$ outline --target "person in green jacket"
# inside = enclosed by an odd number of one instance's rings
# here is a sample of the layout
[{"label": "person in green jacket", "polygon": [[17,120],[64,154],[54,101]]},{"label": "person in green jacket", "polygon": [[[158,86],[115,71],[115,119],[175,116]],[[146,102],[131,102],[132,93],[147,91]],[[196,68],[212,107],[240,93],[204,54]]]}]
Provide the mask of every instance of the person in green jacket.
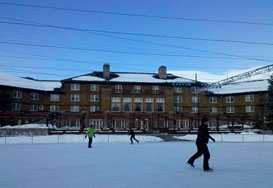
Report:
[{"label": "person in green jacket", "polygon": [[93,128],[93,125],[91,125],[90,129],[89,127],[86,133],[85,138],[88,136],[89,140],[88,144],[88,148],[92,148],[91,144],[92,146],[93,136],[95,139],[95,132]]}]

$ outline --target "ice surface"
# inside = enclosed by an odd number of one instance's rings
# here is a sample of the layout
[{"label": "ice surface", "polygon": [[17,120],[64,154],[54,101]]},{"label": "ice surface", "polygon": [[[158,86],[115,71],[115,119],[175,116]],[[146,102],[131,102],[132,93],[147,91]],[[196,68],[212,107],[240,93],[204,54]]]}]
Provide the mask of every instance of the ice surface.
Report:
[{"label": "ice surface", "polygon": [[208,144],[211,155],[210,165],[216,172],[210,173],[202,171],[202,157],[196,160],[194,169],[185,164],[189,157],[197,151],[194,142],[161,142],[155,143],[125,144],[117,143],[112,144],[94,143],[92,149],[87,149],[87,143],[71,144],[50,144],[22,145],[4,145],[0,146],[0,187],[6,188],[38,188],[58,187],[65,188],[176,188],[232,188],[273,188],[273,183],[272,175],[273,171],[273,143],[212,143]]}]

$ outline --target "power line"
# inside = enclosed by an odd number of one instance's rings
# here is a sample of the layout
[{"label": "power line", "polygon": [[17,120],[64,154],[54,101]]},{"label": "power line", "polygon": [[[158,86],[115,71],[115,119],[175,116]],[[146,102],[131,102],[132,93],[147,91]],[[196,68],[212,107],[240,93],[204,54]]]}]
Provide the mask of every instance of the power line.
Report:
[{"label": "power line", "polygon": [[[84,29],[67,27],[63,27],[59,26],[58,28],[69,29],[77,29],[82,31],[86,31],[104,33],[120,35],[139,36],[149,37],[160,38],[174,39],[189,40],[203,41],[210,42],[215,42],[234,43],[246,44],[257,45],[268,45],[272,46],[273,44],[273,43],[265,42],[244,41],[240,40],[235,40],[219,39],[203,38],[197,37],[193,37],[173,36],[168,35],[152,34],[142,33],[128,32],[118,31],[108,30],[88,29]],[[37,24],[34,26],[39,26],[37,22],[33,22],[24,20],[10,18],[4,17],[0,17],[0,18],[5,19],[25,22]],[[5,24],[16,24],[20,25],[22,23],[6,22],[0,22],[0,23]],[[48,26],[50,25],[43,24],[41,25]],[[35,25],[29,24],[29,26],[33,26]]]},{"label": "power line", "polygon": [[[111,50],[101,49],[87,48],[75,47],[59,46],[55,45],[37,44],[26,43],[12,42],[0,41],[1,44],[14,45],[26,46],[39,47],[48,48],[65,49],[72,50],[87,51],[91,51],[109,53],[115,53],[124,54],[143,55],[159,56],[176,57],[201,57],[199,56],[184,55],[174,54],[167,54],[159,53],[141,52],[133,52],[125,51]],[[260,60],[267,61],[271,62],[272,60],[261,59],[257,59]],[[257,60],[256,58],[249,58],[252,60]]]},{"label": "power line", "polygon": [[[121,37],[110,35],[103,34],[95,32],[91,32],[87,29],[82,29],[66,27],[49,25],[41,24],[31,24],[23,23],[5,22],[0,22],[1,23],[12,24],[39,27],[46,27],[60,29],[65,29],[69,30],[78,31],[91,34],[107,37],[125,40],[136,42],[139,42],[147,44],[151,44],[161,46],[169,47],[187,50],[200,52],[214,54],[227,56],[234,57],[242,58],[250,60],[255,60],[271,62],[272,60],[257,58],[247,57],[245,56],[232,54],[219,52],[212,51],[199,49],[186,47],[174,45],[160,43],[147,41],[134,39],[129,38]],[[105,52],[107,51],[111,51],[109,50],[105,50]],[[119,53],[124,53],[122,52],[116,52]],[[174,56],[172,55],[166,55],[169,56]],[[151,54],[150,54],[148,55],[153,55]],[[159,54],[158,54],[156,55],[161,55]]]},{"label": "power line", "polygon": [[[0,51],[13,53],[18,54],[29,55],[34,56],[36,57],[29,57],[11,56],[6,56],[0,55],[3,57],[17,58],[30,59],[40,59],[50,61],[60,61],[71,62],[75,62],[85,64],[96,64],[100,65],[105,63],[107,61],[104,61],[100,62],[96,61],[76,60],[72,59],[56,57],[42,55],[30,53],[21,52],[10,50],[6,50],[0,49]],[[173,67],[190,68],[194,68],[219,69],[224,69],[224,70],[229,68],[231,67],[226,67],[218,68],[214,67],[190,66],[183,66],[175,65],[177,66],[167,65],[169,67]],[[126,65],[135,65],[135,63],[123,62],[107,62],[111,64]],[[232,67],[235,69],[247,69],[250,67]],[[154,67],[154,65],[146,64],[137,64],[143,66],[147,66]],[[115,65],[114,67],[116,67]]]},{"label": "power line", "polygon": [[[229,67],[223,67],[219,68],[210,66],[177,66],[167,65],[169,69],[169,67],[181,68],[192,69],[208,69],[225,70],[231,68]],[[65,60],[53,59],[46,58],[32,57],[24,57],[20,56],[4,55],[0,55],[0,57],[16,58],[29,59],[39,60],[54,61],[63,61]],[[116,67],[115,64],[122,65],[133,66],[137,65],[134,63],[135,64],[130,63],[116,62],[108,62],[106,63],[110,63],[112,65],[114,64],[113,68],[114,67]],[[145,67],[155,67],[155,65],[147,64],[137,64]],[[242,70],[250,68],[248,67],[233,67],[233,69],[240,69]],[[93,64],[95,63],[89,63],[84,61],[82,62],[78,60],[77,62],[80,63],[84,63]],[[65,59],[67,60],[65,61],[70,61],[74,62],[74,60]],[[36,68],[32,66],[30,66],[32,67],[28,66],[30,68]],[[16,65],[16,67],[21,67],[18,65]],[[74,71],[76,69],[69,69]],[[82,71],[86,71],[86,69],[84,70],[80,70]],[[61,69],[55,68],[59,70]],[[105,63],[105,62],[101,62],[103,63]],[[97,65],[101,65],[101,63],[100,64]],[[0,66],[4,66],[2,65],[0,65]],[[1,52],[1,48],[0,50]],[[18,63],[17,61],[16,63]]]},{"label": "power line", "polygon": [[128,35],[135,36],[143,36],[148,37],[163,38],[174,39],[191,40],[203,41],[216,42],[234,43],[248,44],[263,45],[273,45],[273,43],[261,42],[247,41],[235,40],[217,39],[204,38],[192,37],[173,36],[165,35],[154,34],[136,33],[129,32],[115,31],[97,30],[92,30],[95,32],[107,33],[114,34]]},{"label": "power line", "polygon": [[0,4],[5,5],[14,6],[27,7],[45,9],[49,9],[66,11],[70,11],[87,13],[112,15],[121,16],[134,17],[138,17],[154,19],[176,20],[182,21],[186,21],[205,22],[219,23],[236,24],[246,24],[250,25],[269,26],[273,26],[273,23],[258,22],[250,21],[236,21],[230,20],[210,19],[194,18],[182,17],[162,16],[155,15],[141,14],[126,13],[116,12],[99,11],[93,10],[88,10],[71,8],[67,8],[50,6],[35,5],[27,4],[12,3],[0,2]]}]

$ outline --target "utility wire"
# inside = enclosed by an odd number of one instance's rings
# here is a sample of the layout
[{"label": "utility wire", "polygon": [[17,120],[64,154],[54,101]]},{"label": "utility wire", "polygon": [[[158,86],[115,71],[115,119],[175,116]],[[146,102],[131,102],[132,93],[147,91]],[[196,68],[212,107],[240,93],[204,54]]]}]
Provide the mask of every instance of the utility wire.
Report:
[{"label": "utility wire", "polygon": [[26,7],[37,8],[42,9],[46,9],[59,10],[66,11],[81,12],[85,13],[113,15],[119,16],[136,17],[155,19],[175,20],[184,21],[206,22],[218,23],[237,24],[260,25],[258,26],[273,26],[273,23],[260,22],[248,21],[238,21],[228,20],[212,19],[192,18],[184,17],[160,16],[156,15],[140,14],[127,13],[115,12],[102,11],[90,10],[78,9],[72,8],[68,8],[49,6],[36,5],[28,4],[10,3],[4,2],[0,2],[1,5],[15,6]]},{"label": "utility wire", "polygon": [[[26,59],[39,59],[53,61],[58,61],[73,62],[85,64],[91,64],[91,65],[95,64],[100,65],[104,63],[107,61],[100,62],[96,61],[77,60],[65,58],[55,57],[42,55],[30,53],[20,52],[17,51],[0,49],[0,51],[13,53],[18,54],[29,55],[34,56],[36,57],[29,57],[11,56],[3,56],[2,54],[2,57],[21,58]],[[231,67],[221,67],[223,68],[210,67],[192,66],[194,67],[184,66],[176,66],[168,65],[168,67],[172,67],[191,68],[197,68],[216,69],[224,69],[224,70],[229,68]],[[133,63],[115,62],[107,62],[108,63],[122,65],[135,65],[135,63],[131,64]],[[246,69],[250,67],[248,67],[232,67],[235,69]],[[148,66],[153,67],[156,65],[144,64],[137,64],[143,66]]]},{"label": "utility wire", "polygon": [[[152,34],[142,33],[128,32],[118,31],[108,30],[90,29],[81,29],[79,30],[86,31],[95,32],[113,34],[120,35],[139,36],[149,37],[160,38],[174,39],[189,40],[203,41],[210,42],[216,42],[235,43],[247,44],[256,45],[268,45],[272,46],[273,44],[273,43],[265,42],[244,41],[238,40],[217,39],[206,38],[192,37],[174,36],[166,35]],[[38,24],[37,22],[33,22],[24,20],[17,19],[5,17],[0,17],[0,18],[10,20],[27,22],[28,23],[33,23]],[[0,23],[5,24],[12,24],[12,22],[0,22]],[[13,24],[18,24],[19,26],[19,23],[15,23]],[[29,26],[34,26],[30,24]],[[76,29],[80,29],[78,28],[73,28]],[[43,24],[41,25],[45,25],[47,24]]]},{"label": "utility wire", "polygon": [[[160,43],[147,41],[134,39],[122,37],[115,36],[111,35],[103,34],[96,32],[90,32],[90,30],[86,29],[71,28],[69,27],[57,26],[41,24],[31,24],[25,23],[5,22],[0,22],[1,23],[12,24],[29,26],[40,27],[46,27],[60,29],[65,29],[70,30],[83,32],[101,36],[119,39],[126,40],[143,43],[156,45],[161,46],[169,47],[187,50],[200,52],[214,54],[228,56],[233,57],[237,57],[250,60],[255,60],[271,62],[272,60],[257,58],[247,57],[245,56],[232,54],[219,52],[212,51],[199,49],[186,47],[174,45]],[[112,50],[101,50],[102,53],[102,51],[106,52],[108,51],[109,52]],[[115,52],[118,53],[123,53],[125,52],[117,51]],[[153,54],[146,53],[146,56],[147,55],[151,55]],[[153,55],[163,55],[161,54],[156,54],[156,53]],[[139,54],[137,53],[131,52],[131,53],[135,54]],[[169,56],[174,56],[172,55],[166,55]],[[145,53],[142,53],[143,56]]]}]

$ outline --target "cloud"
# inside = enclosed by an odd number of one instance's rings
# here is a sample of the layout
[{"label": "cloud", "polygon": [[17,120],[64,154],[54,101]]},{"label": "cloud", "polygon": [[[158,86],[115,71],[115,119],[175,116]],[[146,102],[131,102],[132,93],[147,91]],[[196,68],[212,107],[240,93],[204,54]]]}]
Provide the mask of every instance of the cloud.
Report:
[{"label": "cloud", "polygon": [[197,74],[197,80],[203,82],[207,82],[209,83],[216,82],[230,77],[255,69],[260,67],[251,67],[253,68],[245,69],[239,69],[241,70],[235,69],[230,69],[225,72],[226,73],[220,74],[215,74],[208,72],[197,70],[168,70],[168,74],[169,73],[186,78],[187,78],[195,80],[195,74]]}]

